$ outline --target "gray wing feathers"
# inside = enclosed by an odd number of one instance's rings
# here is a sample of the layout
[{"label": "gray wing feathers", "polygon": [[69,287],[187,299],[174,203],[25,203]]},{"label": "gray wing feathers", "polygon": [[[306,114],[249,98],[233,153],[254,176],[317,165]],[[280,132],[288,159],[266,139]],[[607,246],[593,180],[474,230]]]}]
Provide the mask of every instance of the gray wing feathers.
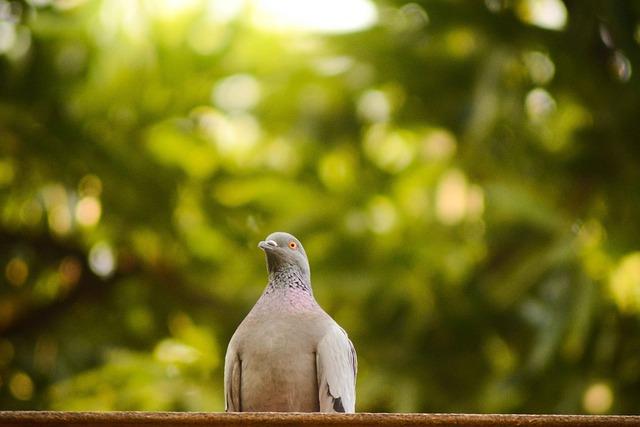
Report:
[{"label": "gray wing feathers", "polygon": [[316,356],[317,374],[319,390],[320,412],[344,412],[351,413],[355,412],[355,385],[357,370],[357,360],[355,350],[345,331],[337,325],[333,325],[318,344]]},{"label": "gray wing feathers", "polygon": [[241,404],[240,388],[241,382],[241,362],[236,351],[232,349],[230,345],[225,358],[224,386],[225,404],[225,412],[237,412],[242,411]]}]

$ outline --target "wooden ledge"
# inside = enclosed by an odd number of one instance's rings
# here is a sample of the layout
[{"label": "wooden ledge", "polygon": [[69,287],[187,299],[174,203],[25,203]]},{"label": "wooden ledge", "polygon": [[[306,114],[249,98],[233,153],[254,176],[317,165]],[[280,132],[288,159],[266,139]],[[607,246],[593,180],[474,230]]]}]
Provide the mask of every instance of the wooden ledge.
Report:
[{"label": "wooden ledge", "polygon": [[302,413],[199,413],[173,412],[59,412],[37,411],[0,411],[0,426],[45,426],[49,427],[68,426],[82,427],[110,425],[120,427],[160,426],[165,427],[212,426],[216,427],[268,425],[275,426],[336,426],[340,425],[356,427],[377,426],[538,426],[640,426],[640,416],[595,416],[573,415],[523,415],[457,414],[397,414],[375,413],[340,414]]}]

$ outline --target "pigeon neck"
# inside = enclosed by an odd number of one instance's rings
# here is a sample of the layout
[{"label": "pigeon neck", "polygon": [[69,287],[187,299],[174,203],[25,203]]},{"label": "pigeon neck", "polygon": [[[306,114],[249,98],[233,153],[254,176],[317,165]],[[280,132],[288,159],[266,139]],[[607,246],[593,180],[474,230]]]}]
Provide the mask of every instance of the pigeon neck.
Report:
[{"label": "pigeon neck", "polygon": [[269,282],[267,287],[267,291],[274,290],[284,290],[293,289],[306,292],[311,296],[313,295],[309,277],[298,269],[291,267],[287,268],[269,271]]}]

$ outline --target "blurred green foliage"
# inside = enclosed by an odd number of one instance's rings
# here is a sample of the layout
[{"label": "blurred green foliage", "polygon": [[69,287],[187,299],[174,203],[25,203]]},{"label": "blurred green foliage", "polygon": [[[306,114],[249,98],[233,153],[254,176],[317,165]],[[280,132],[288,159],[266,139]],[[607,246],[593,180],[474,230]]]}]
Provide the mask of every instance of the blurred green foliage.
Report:
[{"label": "blurred green foliage", "polygon": [[[80,410],[222,410],[222,359],[228,339],[267,283],[264,260],[255,243],[274,230],[286,230],[300,237],[310,257],[317,299],[351,335],[359,354],[358,411],[637,413],[640,409],[640,78],[640,3],[628,1],[524,0],[376,2],[377,20],[349,30],[292,26],[264,13],[268,1],[16,1],[0,0],[0,408]],[[321,24],[361,18],[371,3],[343,0]]]}]

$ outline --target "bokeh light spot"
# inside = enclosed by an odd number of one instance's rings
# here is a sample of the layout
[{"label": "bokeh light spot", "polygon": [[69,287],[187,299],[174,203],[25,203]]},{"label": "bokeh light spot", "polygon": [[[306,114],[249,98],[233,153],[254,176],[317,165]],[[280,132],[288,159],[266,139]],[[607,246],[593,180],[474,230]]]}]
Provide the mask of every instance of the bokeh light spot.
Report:
[{"label": "bokeh light spot", "polygon": [[315,69],[320,75],[327,76],[333,76],[341,74],[349,70],[353,66],[354,62],[353,58],[349,56],[335,56],[329,57],[322,58],[314,62]]},{"label": "bokeh light spot", "polygon": [[153,0],[150,4],[149,11],[155,14],[158,18],[169,21],[170,20],[175,20],[177,16],[184,15],[198,10],[199,0]]},{"label": "bokeh light spot", "polygon": [[612,59],[611,57],[610,66],[612,71],[615,77],[622,82],[627,82],[631,78],[632,72],[632,67],[631,63],[624,53],[618,50],[614,52]]},{"label": "bokeh light spot", "polygon": [[430,20],[428,14],[424,8],[420,5],[414,2],[405,4],[401,7],[400,11],[405,21],[405,30],[419,30],[429,24]]},{"label": "bokeh light spot", "polygon": [[355,155],[350,151],[346,149],[339,149],[331,152],[322,158],[319,163],[318,168],[319,175],[323,183],[329,188],[335,190],[342,190],[351,187],[354,182],[356,166],[355,161]]},{"label": "bokeh light spot", "polygon": [[20,218],[23,223],[28,226],[35,226],[41,221],[43,212],[43,208],[39,200],[35,198],[30,198],[21,205],[20,211]]},{"label": "bokeh light spot", "polygon": [[42,302],[45,303],[53,301],[58,295],[61,289],[61,279],[58,273],[53,270],[47,269],[44,273],[40,274],[34,286],[33,292],[34,296]]},{"label": "bokeh light spot", "polygon": [[467,188],[467,182],[465,177],[461,171],[457,170],[451,170],[443,176],[438,186],[436,194],[436,214],[438,219],[444,224],[451,225],[461,221],[465,215],[467,207],[467,200],[466,196]]},{"label": "bokeh light spot", "polygon": [[105,242],[99,242],[92,247],[89,253],[89,266],[92,271],[99,276],[104,277],[110,276],[114,271],[116,267],[116,261],[114,253],[110,245]]},{"label": "bokeh light spot", "polygon": [[29,268],[26,262],[22,258],[18,257],[13,257],[7,264],[5,270],[5,275],[9,283],[15,287],[19,287],[23,285],[27,279],[29,274]]},{"label": "bokeh light spot", "polygon": [[52,231],[59,235],[67,234],[71,230],[72,220],[68,202],[68,197],[66,189],[61,184],[53,184],[45,186],[42,190],[42,194],[48,213],[47,217],[49,226]]},{"label": "bokeh light spot", "polygon": [[98,176],[90,174],[83,177],[80,181],[78,186],[79,192],[81,196],[90,196],[97,197],[101,195],[102,189],[102,182]]},{"label": "bokeh light spot", "polygon": [[590,385],[586,390],[583,396],[583,406],[586,411],[591,414],[603,414],[609,411],[613,403],[614,397],[612,389],[608,384],[601,382],[597,382]]},{"label": "bokeh light spot", "polygon": [[556,110],[556,103],[552,96],[545,90],[541,88],[535,88],[528,93],[525,99],[525,108],[529,119],[533,122],[541,122]]},{"label": "bokeh light spot", "polygon": [[374,233],[381,234],[386,234],[393,230],[397,223],[398,219],[397,211],[394,205],[387,197],[381,196],[375,196],[370,202],[368,208],[368,221],[369,227]]},{"label": "bokeh light spot", "polygon": [[266,166],[272,169],[279,171],[284,174],[295,174],[298,170],[301,164],[301,159],[291,142],[283,138],[276,138],[265,147],[264,159],[263,160]]},{"label": "bokeh light spot", "polygon": [[501,11],[505,8],[505,4],[504,0],[485,0],[485,5],[489,11],[493,13],[497,13]]},{"label": "bokeh light spot", "polygon": [[16,37],[11,48],[7,53],[7,56],[11,59],[15,61],[19,60],[24,57],[29,50],[31,46],[32,42],[31,31],[28,27],[20,25],[16,29]]},{"label": "bokeh light spot", "polygon": [[9,382],[9,389],[11,393],[16,399],[25,401],[31,399],[33,395],[34,387],[33,381],[26,373],[22,372],[18,372],[13,374]]},{"label": "bokeh light spot", "polygon": [[99,221],[101,214],[101,205],[100,200],[92,196],[87,196],[79,200],[76,206],[75,213],[76,219],[79,224],[88,227],[95,226]]},{"label": "bokeh light spot", "polygon": [[11,22],[0,21],[0,54],[8,52],[13,46],[16,40],[17,36],[16,31],[15,24]]},{"label": "bokeh light spot", "polygon": [[357,210],[353,210],[346,215],[344,219],[344,225],[346,229],[350,234],[357,235],[363,234],[367,228],[367,217],[365,213],[361,211]]},{"label": "bokeh light spot", "polygon": [[66,256],[61,262],[58,270],[60,275],[62,284],[67,286],[71,286],[77,283],[82,273],[82,266],[79,260],[73,256]]},{"label": "bokeh light spot", "polygon": [[[76,8],[87,2],[87,0],[53,0],[52,2],[55,8],[59,10],[68,10]],[[41,0],[36,0],[39,1],[43,1]]]},{"label": "bokeh light spot", "polygon": [[207,12],[213,19],[219,22],[228,22],[238,17],[245,8],[246,0],[213,0],[207,3],[208,8]]},{"label": "bokeh light spot", "polygon": [[372,123],[381,122],[385,122],[389,120],[391,111],[391,107],[389,101],[383,92],[376,90],[369,90],[362,95],[358,101],[357,110],[360,117],[367,121]]},{"label": "bokeh light spot", "polygon": [[524,61],[532,81],[536,84],[541,85],[549,83],[555,75],[555,66],[549,56],[539,51],[531,51],[524,54]]},{"label": "bokeh light spot", "polygon": [[377,22],[377,10],[373,3],[368,0],[308,0],[304,1],[294,0],[254,0],[252,4],[254,9],[253,20],[255,25],[265,29],[279,31],[294,31],[328,33],[344,33],[360,31],[370,27]]},{"label": "bokeh light spot", "polygon": [[521,0],[518,4],[516,10],[520,19],[529,24],[542,28],[552,30],[561,30],[565,28],[568,16],[567,10],[564,4],[561,0]]},{"label": "bokeh light spot", "polygon": [[599,32],[600,38],[604,45],[611,49],[613,49],[615,46],[611,33],[607,27],[607,26],[602,23],[599,26]]},{"label": "bokeh light spot", "polygon": [[422,155],[425,160],[442,160],[449,159],[456,151],[457,147],[456,138],[451,132],[443,129],[428,130],[422,140]]},{"label": "bokeh light spot", "polygon": [[413,160],[415,153],[414,135],[405,130],[389,130],[384,124],[377,124],[372,126],[367,132],[364,138],[364,150],[366,155],[381,169],[392,173],[397,173],[405,169]]},{"label": "bokeh light spot", "polygon": [[[229,116],[209,107],[202,107],[193,113],[196,118],[199,129],[204,137],[212,143],[223,160],[237,168],[250,168],[249,158],[262,136],[262,127],[254,115],[246,113],[237,112]],[[203,170],[210,174],[216,166],[216,153],[207,153],[198,149],[190,159],[189,166],[193,167],[194,162],[203,165]],[[163,154],[162,149],[159,154]]]},{"label": "bokeh light spot", "polygon": [[0,21],[17,22],[20,20],[22,13],[22,4],[17,2],[10,2],[6,0],[0,0]]},{"label": "bokeh light spot", "polygon": [[622,311],[630,313],[640,310],[640,252],[634,252],[624,257],[610,275],[609,286],[615,301]]},{"label": "bokeh light spot", "polygon": [[448,51],[456,58],[462,59],[473,53],[477,45],[477,35],[472,32],[469,28],[460,27],[452,30],[447,33],[445,40]]},{"label": "bokeh light spot", "polygon": [[66,205],[55,205],[49,212],[48,219],[49,227],[56,233],[60,235],[66,234],[70,231],[71,227],[71,215],[69,209]]},{"label": "bokeh light spot", "polygon": [[224,110],[230,112],[246,111],[250,110],[256,106],[260,100],[261,92],[260,84],[254,77],[248,74],[236,74],[219,81],[214,87],[212,95],[212,100],[215,105]]},{"label": "bokeh light spot", "polygon": [[165,363],[180,364],[191,364],[197,361],[200,357],[200,353],[197,349],[173,339],[165,339],[158,344],[154,351],[154,356],[160,361]]},{"label": "bokeh light spot", "polygon": [[190,48],[196,53],[200,55],[209,55],[214,53],[224,46],[225,41],[225,37],[219,36],[213,37],[211,32],[218,32],[217,28],[212,28],[212,25],[206,21],[195,23],[187,35],[187,42]]}]

